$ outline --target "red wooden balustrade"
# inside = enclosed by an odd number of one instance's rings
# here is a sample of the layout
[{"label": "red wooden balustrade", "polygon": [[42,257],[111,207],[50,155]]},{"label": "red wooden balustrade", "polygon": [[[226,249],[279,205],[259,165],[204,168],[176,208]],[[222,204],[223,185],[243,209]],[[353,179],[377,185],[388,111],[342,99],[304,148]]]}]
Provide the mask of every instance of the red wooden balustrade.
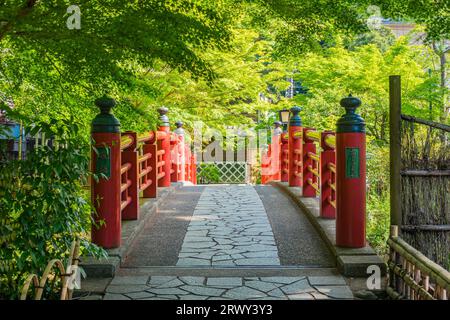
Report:
[{"label": "red wooden balustrade", "polygon": [[319,163],[320,159],[316,151],[316,142],[320,141],[320,136],[318,132],[311,128],[303,128],[303,135],[302,168],[302,186],[303,184],[302,193],[303,197],[314,197],[320,193],[319,186]]},{"label": "red wooden balustrade", "polygon": [[[121,134],[120,141],[120,150],[117,154],[120,164],[117,168],[117,176],[120,177],[120,187],[119,192],[120,204],[118,203],[120,215],[122,220],[135,220],[139,219],[139,197],[148,198],[157,198],[158,183],[168,175],[172,177],[171,182],[184,181],[190,181],[196,185],[196,170],[195,157],[192,157],[189,146],[184,143],[184,140],[176,138],[172,145],[175,149],[177,159],[181,151],[188,154],[188,162],[182,159],[183,162],[177,163],[178,173],[190,172],[183,177],[173,174],[173,168],[170,173],[165,171],[166,167],[166,155],[171,153],[169,148],[163,143],[170,133],[163,131],[149,132],[138,135],[134,132],[125,132]],[[108,241],[107,247],[117,247],[120,240],[115,240],[110,246]],[[116,228],[116,232],[120,232],[120,228]],[[111,166],[111,171],[117,167]],[[103,245],[103,238],[99,244]],[[112,176],[116,176],[113,171]],[[102,205],[98,207],[102,210]],[[116,234],[112,238],[117,238]]]},{"label": "red wooden balustrade", "polygon": [[320,210],[320,216],[323,218],[330,218],[334,219],[336,216],[336,164],[335,166],[336,158],[336,150],[335,133],[331,131],[325,131],[321,133],[320,147],[321,145],[320,162],[320,199],[321,203]]},{"label": "red wooden balustrade", "polygon": [[[284,133],[280,136],[273,136],[272,141],[267,152],[263,154],[261,164],[262,170],[261,183],[266,184],[272,181],[279,181],[288,182],[289,166],[290,161],[293,168],[295,177],[301,179],[302,193],[302,197],[320,197],[320,216],[323,218],[329,218],[334,219],[336,215],[336,151],[335,132],[329,131],[319,132],[311,128],[302,128],[302,132],[295,135],[302,138],[302,143],[295,148],[291,148],[291,153],[289,153],[288,142],[288,134]],[[279,147],[274,149],[274,143]],[[280,161],[274,161],[277,157]]]},{"label": "red wooden balustrade", "polygon": [[[281,141],[282,145],[279,151],[280,155],[273,155],[274,150],[270,148],[262,158],[262,183],[267,183],[273,180],[279,180],[286,181],[286,175],[289,187],[301,187],[301,197],[319,197],[320,218],[336,219],[336,245],[343,247],[360,248],[366,246],[365,228],[366,206],[366,147],[365,122],[355,111],[361,104],[361,100],[350,95],[339,102],[346,113],[339,118],[336,124],[336,133],[331,131],[319,132],[312,128],[303,127],[299,114],[302,109],[296,105],[290,109],[291,114],[289,121],[288,132],[283,134]],[[273,157],[281,159],[278,169],[281,173],[281,178],[275,177],[266,171]]]}]

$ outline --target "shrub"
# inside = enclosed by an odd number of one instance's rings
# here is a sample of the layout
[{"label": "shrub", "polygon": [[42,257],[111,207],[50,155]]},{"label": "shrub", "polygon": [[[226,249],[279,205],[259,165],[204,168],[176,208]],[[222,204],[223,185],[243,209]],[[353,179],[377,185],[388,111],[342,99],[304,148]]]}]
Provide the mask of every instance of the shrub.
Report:
[{"label": "shrub", "polygon": [[219,183],[221,179],[221,176],[220,171],[215,164],[209,163],[201,163],[199,169],[200,169],[197,178],[198,183]]},{"label": "shrub", "polygon": [[50,259],[62,259],[67,258],[72,240],[76,237],[81,238],[83,251],[96,256],[106,255],[103,250],[90,243],[88,235],[92,222],[91,215],[92,209],[83,186],[87,184],[89,173],[89,142],[80,140],[77,124],[71,119],[67,121],[52,120],[49,124],[40,122],[29,132],[32,136],[40,129],[47,137],[54,136],[57,142],[56,146],[42,146],[27,155],[25,160],[5,162],[0,169],[0,299],[17,299],[24,277],[32,273],[41,274]]}]

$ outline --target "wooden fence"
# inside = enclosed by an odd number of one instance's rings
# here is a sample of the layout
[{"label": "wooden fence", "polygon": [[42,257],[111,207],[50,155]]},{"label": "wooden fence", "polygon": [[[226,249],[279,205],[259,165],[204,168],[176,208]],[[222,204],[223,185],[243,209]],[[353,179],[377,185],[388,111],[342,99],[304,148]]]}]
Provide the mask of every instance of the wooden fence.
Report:
[{"label": "wooden fence", "polygon": [[401,109],[401,76],[390,76],[390,169],[391,219],[392,233],[388,242],[391,252],[389,263],[390,277],[388,293],[395,298],[418,299],[447,299],[450,282],[449,272],[444,269],[450,269],[450,134],[450,126],[402,114]]}]

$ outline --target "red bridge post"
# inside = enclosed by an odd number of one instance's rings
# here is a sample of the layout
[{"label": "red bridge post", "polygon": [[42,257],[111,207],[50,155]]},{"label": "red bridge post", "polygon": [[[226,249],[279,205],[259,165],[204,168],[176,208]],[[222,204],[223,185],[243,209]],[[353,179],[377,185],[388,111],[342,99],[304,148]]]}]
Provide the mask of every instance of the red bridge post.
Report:
[{"label": "red bridge post", "polygon": [[271,163],[272,171],[271,180],[280,181],[281,179],[281,136],[283,132],[281,125],[283,124],[279,121],[275,121],[274,124],[275,127],[273,131],[271,142]]},{"label": "red bridge post", "polygon": [[151,156],[148,160],[148,165],[151,169],[149,176],[149,178],[151,181],[150,185],[143,192],[143,198],[156,198],[157,196],[158,179],[157,160],[157,147],[153,140],[157,140],[157,134],[158,133],[154,132],[154,136],[151,141],[147,142],[143,145],[143,150],[144,154],[151,154]]},{"label": "red bridge post", "polygon": [[172,132],[170,135],[170,142],[171,148],[170,146],[171,158],[171,182],[177,182],[179,181],[178,177],[179,167],[179,149],[180,141],[179,136]]},{"label": "red bridge post", "polygon": [[158,130],[166,133],[164,139],[158,140],[158,150],[164,150],[164,155],[163,153],[162,159],[164,162],[163,169],[164,175],[158,182],[158,187],[170,187],[171,180],[171,165],[170,142],[170,127],[169,120],[166,114],[168,113],[168,109],[164,107],[160,107],[158,111],[160,115],[159,119],[160,121],[159,128]]},{"label": "red bridge post", "polygon": [[288,182],[288,178],[289,176],[288,172],[289,166],[289,162],[288,158],[289,150],[288,145],[289,137],[287,132],[283,132],[281,136],[281,151],[280,155],[281,161],[280,159],[281,165],[281,181],[284,182]]},{"label": "red bridge post", "polygon": [[190,182],[192,182],[192,184],[196,184],[196,156],[192,151],[191,153],[191,178]]},{"label": "red bridge post", "polygon": [[272,153],[273,171],[272,180],[276,181],[280,181],[281,179],[281,165],[280,161],[281,155],[280,157],[281,145],[280,141],[281,136],[279,135],[277,136],[273,136],[272,145]]},{"label": "red bridge post", "polygon": [[185,150],[185,160],[186,158],[185,169],[186,167],[185,174],[186,174],[185,181],[191,181],[192,179],[192,155],[189,146],[186,145],[184,146]]},{"label": "red bridge post", "polygon": [[307,153],[316,154],[316,146],[313,140],[309,139],[307,133],[315,130],[311,128],[303,128],[303,138],[302,161],[302,197],[316,197],[316,191],[310,183],[307,183],[309,179],[311,182],[317,180],[313,173],[309,169],[309,168],[317,170],[315,163],[317,163]]},{"label": "red bridge post", "polygon": [[186,159],[185,158],[185,132],[183,128],[183,122],[178,120],[175,124],[177,128],[174,131],[174,132],[178,138],[178,144],[176,156],[177,156],[177,181],[186,181],[185,170]]},{"label": "red bridge post", "polygon": [[322,151],[320,155],[320,216],[323,218],[334,219],[336,216],[336,210],[334,206],[336,202],[336,193],[333,189],[335,186],[336,175],[335,171],[336,156],[335,147],[330,146],[327,142],[327,138],[336,135],[331,131],[323,131],[321,134],[321,145]]},{"label": "red bridge post", "polygon": [[92,202],[96,212],[93,213],[93,218],[97,223],[104,221],[99,227],[93,226],[91,232],[92,242],[104,248],[115,248],[120,246],[121,241],[121,145],[120,123],[110,111],[115,105],[114,99],[105,96],[95,101],[96,106],[100,108],[101,112],[96,116],[92,123],[92,129],[91,134],[94,144],[91,154],[92,160],[92,172],[98,177],[98,181],[92,178],[91,191]]},{"label": "red bridge post", "polygon": [[197,156],[193,151],[192,153],[193,162],[192,175],[192,182],[195,186],[197,183]]},{"label": "red bridge post", "polygon": [[297,106],[293,106],[290,110],[292,114],[289,120],[289,128],[288,126],[289,137],[288,148],[289,152],[288,159],[289,163],[288,172],[288,178],[289,186],[294,187],[301,187],[302,185],[301,175],[302,155],[302,126],[301,119],[299,115],[301,108]]},{"label": "red bridge post", "polygon": [[346,113],[337,121],[336,142],[336,171],[337,175],[336,184],[337,190],[336,194],[337,198],[336,205],[336,245],[343,247],[351,247],[355,248],[364,247],[366,243],[365,232],[366,196],[366,148],[365,121],[354,112],[361,104],[360,99],[350,96],[341,100],[341,106],[346,109]]},{"label": "red bridge post", "polygon": [[[129,170],[128,169],[127,177],[131,184],[128,188],[127,195],[131,198],[131,202],[123,209],[122,214],[122,220],[137,220],[139,216],[139,189],[138,176],[139,172],[138,163],[137,140],[137,134],[134,132],[126,132],[121,136],[126,136],[131,137],[133,141],[131,145],[123,150],[121,156],[121,164],[123,165],[130,162],[131,166]],[[122,181],[122,183],[127,183],[127,181]]]}]

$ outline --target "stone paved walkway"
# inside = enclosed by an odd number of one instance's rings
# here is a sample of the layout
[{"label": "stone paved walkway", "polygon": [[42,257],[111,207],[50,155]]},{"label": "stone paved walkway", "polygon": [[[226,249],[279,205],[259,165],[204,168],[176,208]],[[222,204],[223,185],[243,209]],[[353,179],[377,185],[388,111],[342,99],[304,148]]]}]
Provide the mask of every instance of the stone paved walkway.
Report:
[{"label": "stone paved walkway", "polygon": [[231,266],[280,265],[277,248],[270,224],[268,220],[264,206],[253,186],[211,186],[204,189],[189,224],[179,256],[177,266],[191,266],[195,265],[208,266]]},{"label": "stone paved walkway", "polygon": [[[226,186],[186,187],[174,194],[170,202],[162,205],[154,219],[143,231],[121,268],[107,288],[104,300],[138,299],[147,300],[237,300],[255,300],[353,299],[353,295],[345,281],[330,264],[328,255],[315,231],[287,199],[274,191],[248,186]],[[320,256],[320,259],[304,258],[309,255]],[[281,265],[280,257],[288,262]]]}]

